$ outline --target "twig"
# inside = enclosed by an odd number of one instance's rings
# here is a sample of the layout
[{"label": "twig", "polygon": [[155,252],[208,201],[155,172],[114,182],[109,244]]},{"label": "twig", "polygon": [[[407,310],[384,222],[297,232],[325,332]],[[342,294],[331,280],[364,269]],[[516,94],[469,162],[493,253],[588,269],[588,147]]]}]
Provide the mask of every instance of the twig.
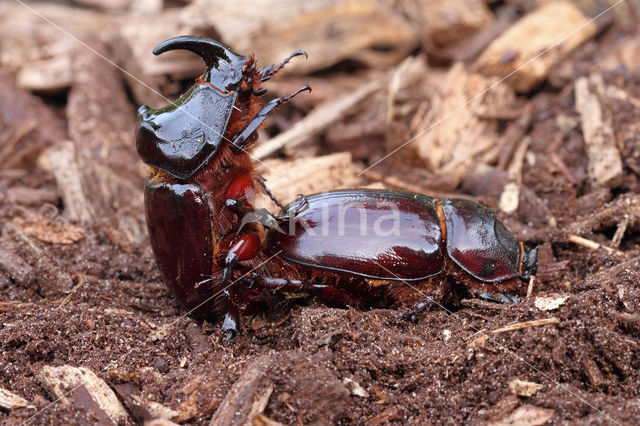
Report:
[{"label": "twig", "polygon": [[621,222],[619,222],[615,233],[612,239],[612,245],[616,248],[618,248],[629,224],[630,219],[629,215],[625,214]]},{"label": "twig", "polygon": [[572,185],[576,186],[579,184],[575,178],[566,165],[558,155],[554,153],[550,156],[553,163],[554,163],[565,177]]},{"label": "twig", "polygon": [[518,323],[513,324],[491,331],[491,333],[496,334],[524,329],[527,328],[560,323],[560,319],[553,317],[549,318],[535,320]]},{"label": "twig", "polygon": [[502,310],[506,309],[506,305],[490,302],[484,300],[476,299],[463,299],[461,302],[462,305],[468,307],[478,307],[485,308],[493,310]]},{"label": "twig", "polygon": [[79,281],[77,285],[73,287],[69,293],[60,303],[57,308],[58,309],[59,309],[71,300],[72,296],[75,294],[78,289],[82,287],[86,284],[86,280],[83,274],[77,274],[78,281]]},{"label": "twig", "polygon": [[534,285],[536,278],[535,276],[531,276],[528,284],[526,297],[528,298],[531,297]]},{"label": "twig", "polygon": [[572,234],[568,236],[568,241],[581,246],[596,250],[600,248],[604,249],[609,253],[624,256],[624,252],[603,245],[591,240]]},{"label": "twig", "polygon": [[9,312],[13,310],[16,310],[25,308],[34,305],[34,303],[30,302],[0,302],[0,313],[3,312]]}]

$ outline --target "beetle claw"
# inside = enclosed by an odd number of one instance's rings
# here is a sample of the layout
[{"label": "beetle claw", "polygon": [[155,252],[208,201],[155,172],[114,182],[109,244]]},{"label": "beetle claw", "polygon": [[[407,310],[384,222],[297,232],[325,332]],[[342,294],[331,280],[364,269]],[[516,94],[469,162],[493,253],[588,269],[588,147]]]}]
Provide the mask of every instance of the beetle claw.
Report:
[{"label": "beetle claw", "polygon": [[407,322],[417,323],[418,314],[425,310],[430,309],[433,304],[433,300],[430,296],[425,302],[420,302],[415,305],[405,312],[397,315],[393,318],[396,320],[401,320]]},{"label": "beetle claw", "polygon": [[501,293],[482,292],[482,293],[477,294],[478,297],[487,300],[494,302],[507,303],[514,303],[519,301],[520,299],[518,295],[512,295]]},{"label": "beetle claw", "polygon": [[294,51],[277,66],[273,64],[270,65],[261,69],[259,72],[262,76],[261,81],[263,82],[268,80],[293,58],[297,56],[304,56],[306,60],[308,57],[307,53],[303,50],[298,49]]}]

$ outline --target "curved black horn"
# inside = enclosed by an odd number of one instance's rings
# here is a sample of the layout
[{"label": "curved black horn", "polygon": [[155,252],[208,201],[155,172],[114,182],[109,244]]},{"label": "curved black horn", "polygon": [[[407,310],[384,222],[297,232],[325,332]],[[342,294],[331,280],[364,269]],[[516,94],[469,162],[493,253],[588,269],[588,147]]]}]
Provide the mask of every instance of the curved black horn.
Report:
[{"label": "curved black horn", "polygon": [[[239,55],[220,43],[206,37],[190,35],[182,35],[167,40],[159,44],[153,51],[154,55],[159,55],[165,52],[173,50],[188,50],[197,54],[205,61],[207,68],[204,79],[216,85],[220,84],[220,89],[225,90],[233,90],[235,85],[240,81],[241,77],[242,69],[248,57]],[[217,70],[217,75],[213,75],[212,70]]]}]

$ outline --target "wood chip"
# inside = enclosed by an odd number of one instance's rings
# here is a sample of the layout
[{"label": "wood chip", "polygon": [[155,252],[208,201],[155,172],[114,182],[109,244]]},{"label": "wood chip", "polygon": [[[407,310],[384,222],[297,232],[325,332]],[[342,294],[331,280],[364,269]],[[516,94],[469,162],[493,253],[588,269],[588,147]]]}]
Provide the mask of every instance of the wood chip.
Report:
[{"label": "wood chip", "polygon": [[162,419],[157,419],[149,421],[144,423],[144,426],[179,426],[179,424],[174,422],[167,419],[163,419],[161,418]]},{"label": "wood chip", "polygon": [[544,297],[536,297],[534,304],[539,310],[545,311],[549,311],[557,309],[565,303],[569,298],[569,296],[548,296]]},{"label": "wood chip", "polygon": [[543,425],[555,415],[555,411],[551,409],[547,409],[526,404],[520,407],[515,410],[508,416],[496,422],[488,423],[492,426],[532,426]]},{"label": "wood chip", "polygon": [[26,186],[17,186],[6,189],[6,201],[10,203],[29,206],[39,206],[46,203],[56,205],[59,201],[59,194],[55,188],[47,189],[33,188]]},{"label": "wood chip", "polygon": [[443,45],[460,40],[478,31],[491,25],[494,21],[493,15],[483,0],[449,0],[445,2],[437,0],[419,0],[408,2],[399,2],[399,7],[403,9],[408,19],[420,29],[423,42],[430,44]]},{"label": "wood chip", "polygon": [[463,64],[459,63],[451,68],[432,100],[429,112],[418,126],[418,131],[411,146],[415,146],[418,154],[428,165],[431,170],[458,183],[480,163],[496,162],[500,153],[496,146],[496,141],[500,140],[499,123],[495,120],[484,120],[475,113],[476,109],[506,109],[513,106],[515,95],[509,87],[501,83],[496,84],[497,79],[490,79],[478,74],[471,74],[466,71]]},{"label": "wood chip", "polygon": [[54,57],[27,63],[20,70],[16,78],[17,84],[21,87],[26,90],[43,93],[58,93],[68,88],[72,82],[72,76],[71,59],[70,55],[59,55]]},{"label": "wood chip", "polygon": [[258,358],[251,362],[245,369],[243,373],[231,388],[215,413],[211,419],[210,426],[227,425],[242,425],[248,423],[257,415],[263,411],[273,390],[274,386],[266,376],[274,361],[272,356],[265,355]]},{"label": "wood chip", "polygon": [[596,34],[597,28],[595,22],[591,22],[572,2],[562,0],[550,2],[522,18],[508,30],[490,44],[476,62],[476,68],[484,74],[504,77],[517,70],[506,82],[519,92],[528,92],[546,78],[550,70],[578,46]]},{"label": "wood chip", "polygon": [[[288,69],[303,73],[309,73],[329,66],[375,47],[386,46],[389,52],[405,51],[405,55],[417,44],[418,38],[411,25],[382,2],[373,0],[307,0],[303,2],[287,0],[245,0],[239,9],[235,3],[222,0],[194,0],[179,17],[184,25],[198,23],[200,28],[215,28],[224,42],[238,52],[254,52],[263,64],[278,63],[294,49],[303,47],[310,56],[307,61],[296,61],[288,65]],[[385,61],[378,61],[386,66]]]},{"label": "wood chip", "polygon": [[589,358],[585,353],[582,358],[582,365],[584,369],[584,372],[588,379],[591,384],[595,387],[597,387],[606,382],[606,380],[603,375],[596,362]]},{"label": "wood chip", "polygon": [[540,390],[545,386],[534,382],[525,381],[518,379],[512,379],[508,384],[510,391],[514,394],[520,396],[526,397],[530,397],[536,394]]},{"label": "wood chip", "polygon": [[485,345],[488,339],[488,335],[484,334],[481,334],[481,335],[472,341],[469,345],[470,349],[471,348],[481,347]]},{"label": "wood chip", "polygon": [[257,414],[252,420],[252,425],[255,426],[285,426],[281,423],[273,420],[269,418],[262,414]]},{"label": "wood chip", "polygon": [[[19,87],[15,84],[13,76],[0,71],[0,127],[2,131],[0,135],[0,169],[30,169],[34,165],[33,160],[45,147],[67,137],[63,122],[42,100]],[[4,58],[6,52],[2,48],[2,39],[0,39],[0,57]],[[0,2],[0,16],[2,13],[2,6]]]},{"label": "wood chip", "polygon": [[369,398],[369,393],[358,383],[352,379],[345,377],[343,380],[343,382],[348,389],[350,390],[351,394],[362,398]]},{"label": "wood chip", "polygon": [[23,260],[19,255],[0,247],[0,269],[4,270],[11,278],[21,285],[27,287],[35,280],[35,273],[33,267]]},{"label": "wood chip", "polygon": [[52,397],[58,399],[63,403],[78,406],[90,410],[100,418],[105,415],[115,423],[125,422],[128,418],[128,414],[110,387],[91,370],[84,367],[79,368],[66,365],[61,367],[43,366],[39,378],[42,386]]},{"label": "wood chip", "polygon": [[25,407],[30,404],[28,401],[20,396],[5,389],[0,387],[0,407],[7,410],[11,410],[17,408]]},{"label": "wood chip", "polygon": [[65,222],[61,220],[52,219],[36,215],[27,219],[18,217],[12,219],[17,228],[29,235],[41,241],[53,244],[71,244],[77,242],[83,237],[85,232],[84,228],[79,227]]},{"label": "wood chip", "polygon": [[597,186],[610,188],[618,186],[621,182],[623,174],[623,168],[621,156],[617,146],[611,119],[599,98],[604,95],[605,89],[603,78],[600,74],[593,74],[589,77],[580,77],[575,84],[575,92],[576,110],[579,112],[586,151],[589,162],[588,172],[590,178]]},{"label": "wood chip", "polygon": [[178,416],[179,412],[157,402],[148,400],[144,395],[140,395],[139,389],[130,383],[116,384],[113,388],[131,414],[139,421],[147,421],[155,419],[172,419]]},{"label": "wood chip", "polygon": [[266,167],[261,168],[267,185],[273,194],[282,202],[287,203],[296,198],[298,194],[308,195],[316,192],[340,188],[357,187],[364,181],[356,175],[360,169],[352,163],[351,153],[343,152],[320,157],[304,158],[284,163],[279,160],[269,160],[265,162]]},{"label": "wood chip", "polygon": [[497,329],[491,331],[491,333],[496,334],[524,329],[528,328],[553,324],[560,324],[560,319],[553,317],[549,318],[543,319],[523,322],[513,324]]},{"label": "wood chip", "polygon": [[70,141],[62,141],[46,151],[47,161],[51,168],[63,198],[65,216],[72,220],[87,222],[91,220],[94,214],[94,210],[87,198],[82,187],[82,181],[84,180],[81,176],[80,169],[76,160],[76,154],[75,145]]},{"label": "wood chip", "polygon": [[[30,2],[26,5],[18,2],[0,2],[0,61],[2,68],[16,73],[24,67],[30,67],[32,63],[55,58],[59,60],[63,57],[69,59],[74,49],[80,45],[68,34],[70,33],[78,36],[88,31],[94,34],[98,34],[108,29],[114,20],[105,14],[86,9],[63,5],[58,3]],[[58,28],[44,21],[43,17],[59,26]],[[68,33],[62,32],[59,28],[63,28]]]}]

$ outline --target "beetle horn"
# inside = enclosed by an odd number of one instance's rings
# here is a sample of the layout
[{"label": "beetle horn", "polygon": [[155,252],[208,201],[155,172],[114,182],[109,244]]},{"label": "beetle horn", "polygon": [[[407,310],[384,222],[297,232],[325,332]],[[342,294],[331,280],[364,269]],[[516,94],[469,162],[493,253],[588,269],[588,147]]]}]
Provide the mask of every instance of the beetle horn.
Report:
[{"label": "beetle horn", "polygon": [[245,63],[250,57],[239,55],[220,43],[207,37],[188,35],[182,35],[167,40],[159,44],[153,51],[154,55],[159,55],[165,52],[173,50],[188,50],[193,52],[200,56],[206,64],[207,70],[203,76],[203,80],[212,83],[220,89],[226,91],[233,90],[242,77],[242,69]]}]

